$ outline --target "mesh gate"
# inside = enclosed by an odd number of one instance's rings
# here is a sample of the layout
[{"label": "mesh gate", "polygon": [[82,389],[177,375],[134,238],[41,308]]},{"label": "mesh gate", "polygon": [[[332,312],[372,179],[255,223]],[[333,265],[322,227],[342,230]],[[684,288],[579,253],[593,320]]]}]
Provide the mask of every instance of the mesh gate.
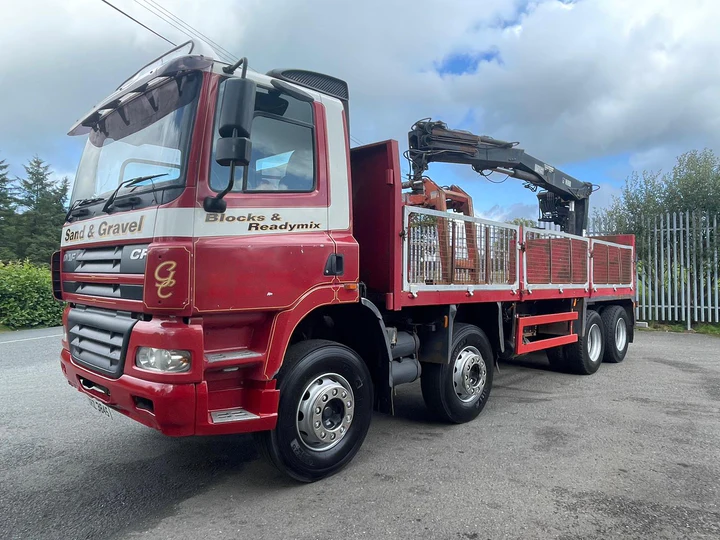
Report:
[{"label": "mesh gate", "polygon": [[406,291],[410,287],[420,290],[444,290],[468,287],[502,289],[518,289],[518,251],[517,247],[519,226],[493,222],[467,216],[414,207],[405,207],[404,279]]}]

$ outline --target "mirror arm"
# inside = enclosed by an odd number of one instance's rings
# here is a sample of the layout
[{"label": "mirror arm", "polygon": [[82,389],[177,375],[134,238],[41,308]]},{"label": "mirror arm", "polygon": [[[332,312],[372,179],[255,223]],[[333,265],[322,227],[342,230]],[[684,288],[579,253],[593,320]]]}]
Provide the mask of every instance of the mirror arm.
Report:
[{"label": "mirror arm", "polygon": [[222,199],[233,189],[235,181],[235,173],[236,165],[233,161],[230,166],[230,176],[228,184],[226,188],[218,194],[215,198],[218,199]]},{"label": "mirror arm", "polygon": [[[225,189],[220,192],[215,196],[206,196],[203,202],[203,207],[206,212],[224,213],[228,204],[222,199],[234,188],[235,179],[236,163],[232,162],[230,165],[230,176],[228,184]],[[233,130],[233,136],[237,136],[237,130]]]},{"label": "mirror arm", "polygon": [[222,68],[223,72],[227,74],[233,74],[236,69],[241,65],[243,66],[242,72],[241,74],[241,78],[246,78],[248,63],[247,57],[242,57],[236,62],[230,66],[226,66]]}]

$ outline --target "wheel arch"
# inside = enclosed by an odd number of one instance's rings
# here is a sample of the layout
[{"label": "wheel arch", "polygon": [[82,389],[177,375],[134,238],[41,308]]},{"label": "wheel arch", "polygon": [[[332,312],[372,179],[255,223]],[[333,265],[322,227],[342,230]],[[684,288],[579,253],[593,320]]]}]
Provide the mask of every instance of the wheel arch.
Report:
[{"label": "wheel arch", "polygon": [[504,343],[505,339],[503,325],[501,306],[499,302],[495,303],[489,302],[488,303],[466,304],[462,304],[458,306],[455,322],[471,324],[478,327],[486,336],[492,347],[494,358],[497,358],[500,353],[504,351]]},{"label": "wheel arch", "polygon": [[360,302],[356,303],[326,305],[317,307],[305,315],[296,326],[289,340],[288,347],[309,339],[323,339],[336,342],[349,347],[361,357],[370,371],[375,393],[375,408],[383,412],[392,412],[392,399],[389,378],[390,363],[392,359],[389,340],[385,327],[382,315],[377,307],[369,300],[362,298]]}]

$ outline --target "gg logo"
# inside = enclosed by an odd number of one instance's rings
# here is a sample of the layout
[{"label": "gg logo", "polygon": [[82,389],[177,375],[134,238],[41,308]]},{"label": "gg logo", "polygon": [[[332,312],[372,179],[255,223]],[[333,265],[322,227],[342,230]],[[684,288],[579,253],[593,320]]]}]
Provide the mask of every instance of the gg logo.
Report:
[{"label": "gg logo", "polygon": [[159,298],[165,299],[170,297],[174,293],[171,291],[165,292],[165,288],[173,288],[176,284],[174,277],[177,264],[175,261],[167,261],[157,266],[154,275],[156,282],[157,294]]}]

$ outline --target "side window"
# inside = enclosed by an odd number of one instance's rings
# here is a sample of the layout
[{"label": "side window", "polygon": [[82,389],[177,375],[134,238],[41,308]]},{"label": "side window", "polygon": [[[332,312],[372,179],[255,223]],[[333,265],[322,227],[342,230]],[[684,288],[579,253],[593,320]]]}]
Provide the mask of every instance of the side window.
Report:
[{"label": "side window", "polygon": [[[252,152],[250,165],[246,168],[237,168],[233,192],[263,192],[274,191],[311,192],[315,187],[314,146],[314,130],[311,104],[273,90],[259,89],[257,93],[255,115],[252,126]],[[216,191],[220,191],[226,187],[229,180],[229,168],[218,165],[215,160],[215,148],[219,135],[216,130],[214,139],[210,175],[210,187]],[[218,100],[222,100],[222,91],[225,86],[221,84]]]}]

